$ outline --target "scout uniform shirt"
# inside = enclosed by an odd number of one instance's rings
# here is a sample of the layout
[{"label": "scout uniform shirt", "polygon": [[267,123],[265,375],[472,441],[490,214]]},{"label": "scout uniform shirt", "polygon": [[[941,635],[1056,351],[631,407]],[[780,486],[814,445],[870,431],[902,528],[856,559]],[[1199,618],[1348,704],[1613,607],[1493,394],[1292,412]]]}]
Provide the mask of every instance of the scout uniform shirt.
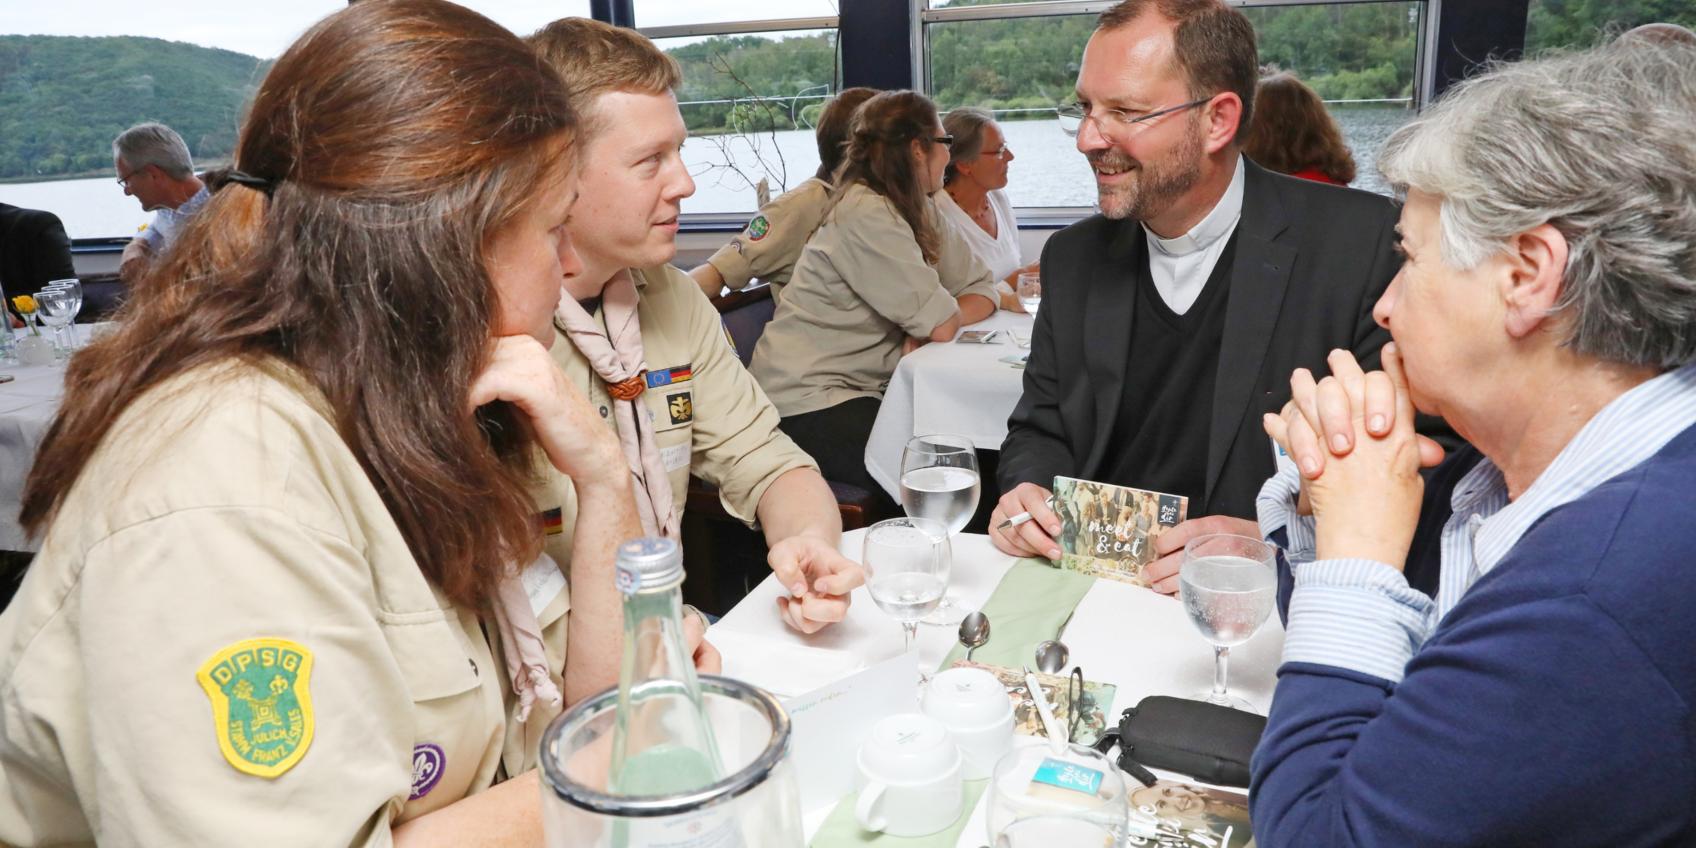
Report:
[{"label": "scout uniform shirt", "polygon": [[[507,719],[516,701],[506,688],[500,650],[472,612],[455,607],[423,576],[379,495],[330,420],[320,395],[275,360],[250,365],[232,360],[195,369],[150,390],[126,410],[79,475],[0,626],[0,843],[10,845],[389,845],[391,826],[488,788],[499,779],[533,767],[541,729],[559,710],[538,703],[525,727]],[[536,595],[553,668],[561,669],[567,597],[560,579],[551,596]]]},{"label": "scout uniform shirt", "polygon": [[790,281],[794,266],[807,240],[816,231],[829,207],[831,183],[814,176],[764,205],[741,234],[716,252],[707,261],[720,273],[729,289],[740,291],[755,277],[770,283],[774,299],[780,295],[783,287]]},{"label": "scout uniform shirt", "polygon": [[844,189],[837,204],[805,248],[772,319],[756,346],[751,369],[783,417],[825,409],[858,397],[881,398],[901,354],[906,336],[924,338],[957,311],[956,297],[976,293],[997,304],[993,278],[958,232],[929,209],[941,243],[936,266],[927,265],[911,228],[886,198],[858,182]]},{"label": "scout uniform shirt", "polygon": [[[682,514],[691,474],[717,486],[725,511],[752,526],[764,490],[783,473],[796,468],[817,468],[816,463],[778,429],[778,414],[734,353],[717,312],[687,274],[669,264],[630,272],[639,294],[638,311],[647,370],[646,387],[638,401],[652,420],[657,444],[671,487],[677,513]],[[547,552],[563,567],[568,567],[576,510],[574,492],[563,475],[553,474],[548,491],[537,494],[548,535]],[[557,329],[550,352],[569,380],[581,389],[609,428],[617,429],[607,388],[567,336]],[[595,315],[604,328],[604,311]]]}]

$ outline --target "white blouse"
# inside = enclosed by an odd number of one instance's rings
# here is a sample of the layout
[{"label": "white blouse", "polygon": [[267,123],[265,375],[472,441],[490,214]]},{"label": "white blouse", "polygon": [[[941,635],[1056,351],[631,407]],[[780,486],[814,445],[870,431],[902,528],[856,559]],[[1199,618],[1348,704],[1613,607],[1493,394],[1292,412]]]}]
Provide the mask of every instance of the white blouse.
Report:
[{"label": "white blouse", "polygon": [[970,215],[959,207],[945,190],[938,191],[934,196],[936,204],[945,220],[960,231],[976,256],[987,267],[998,284],[1016,270],[1029,263],[1023,261],[1018,235],[1018,227],[1011,202],[1003,189],[988,191],[988,199],[997,223],[997,235],[993,238],[975,222]]}]

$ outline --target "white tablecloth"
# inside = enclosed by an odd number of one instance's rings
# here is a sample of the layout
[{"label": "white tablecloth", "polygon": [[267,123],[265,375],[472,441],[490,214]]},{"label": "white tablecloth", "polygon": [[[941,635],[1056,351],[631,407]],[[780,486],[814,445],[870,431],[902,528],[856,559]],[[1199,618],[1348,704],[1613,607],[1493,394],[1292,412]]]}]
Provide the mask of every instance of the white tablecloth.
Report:
[{"label": "white tablecloth", "polygon": [[[1001,343],[985,345],[950,343],[929,344],[902,358],[891,379],[867,443],[866,460],[868,472],[899,502],[900,465],[903,448],[913,435],[952,434],[968,437],[980,449],[999,450],[1007,435],[1007,420],[1022,393],[1023,370],[1001,361],[1003,357],[1027,354],[1028,348],[1019,348],[1004,332]],[[1013,330],[1029,341],[1035,317],[1007,311],[999,311],[968,330]]]},{"label": "white tablecloth", "polygon": [[[27,542],[18,520],[22,491],[37,448],[58,407],[63,390],[64,365],[42,366],[0,365],[0,373],[15,376],[13,381],[0,384],[0,550],[33,551],[36,545]],[[90,325],[76,325],[79,343],[86,343]],[[19,338],[27,331],[16,331]]]},{"label": "white tablecloth", "polygon": [[[1191,697],[1212,687],[1213,651],[1188,620],[1178,600],[1111,580],[1097,580],[1078,606],[1063,638],[1088,679],[1118,686],[1108,724],[1115,724],[1120,713],[1151,694]],[[902,652],[901,627],[876,607],[863,587],[855,591],[847,620],[807,637],[782,625],[774,603],[782,590],[770,576],[708,631],[708,638],[723,653],[725,673],[784,696],[800,694]],[[1264,713],[1269,708],[1283,641],[1283,631],[1275,614],[1253,638],[1230,652],[1229,689]],[[951,590],[970,608],[980,608],[1014,560],[991,547],[986,535],[962,534],[955,537]],[[917,645],[921,663],[934,668],[956,641],[956,629],[921,625]],[[986,842],[981,803],[957,844],[963,848],[977,848]],[[864,530],[844,534],[841,550],[850,558],[859,561]],[[803,811],[809,840],[831,810],[831,806]]]}]

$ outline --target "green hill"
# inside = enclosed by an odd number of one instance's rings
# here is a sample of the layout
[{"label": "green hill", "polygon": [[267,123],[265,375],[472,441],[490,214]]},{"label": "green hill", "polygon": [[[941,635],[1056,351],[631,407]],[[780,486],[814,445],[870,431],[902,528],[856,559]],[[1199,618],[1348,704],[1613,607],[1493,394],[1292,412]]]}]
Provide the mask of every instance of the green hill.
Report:
[{"label": "green hill", "polygon": [[119,132],[141,121],[160,121],[182,134],[196,160],[228,157],[233,148],[241,115],[268,62],[231,51],[143,37],[81,37],[0,35],[0,178],[43,177],[111,169],[111,141]]}]

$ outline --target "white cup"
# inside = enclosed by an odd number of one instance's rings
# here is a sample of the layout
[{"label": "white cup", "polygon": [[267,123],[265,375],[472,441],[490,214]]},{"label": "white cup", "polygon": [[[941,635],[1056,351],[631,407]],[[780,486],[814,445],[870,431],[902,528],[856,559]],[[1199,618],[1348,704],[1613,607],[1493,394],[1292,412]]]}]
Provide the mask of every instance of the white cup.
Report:
[{"label": "white cup", "polygon": [[947,670],[934,676],[924,691],[922,706],[924,713],[942,723],[953,737],[963,756],[963,777],[968,780],[988,778],[999,758],[1013,747],[1014,710],[1006,689],[992,673],[978,668],[962,667]]},{"label": "white cup", "polygon": [[856,784],[859,792],[855,812],[858,824],[865,830],[903,837],[923,836],[939,832],[957,821],[963,802],[960,752],[944,725],[922,714],[903,712],[880,720],[858,750]]}]

